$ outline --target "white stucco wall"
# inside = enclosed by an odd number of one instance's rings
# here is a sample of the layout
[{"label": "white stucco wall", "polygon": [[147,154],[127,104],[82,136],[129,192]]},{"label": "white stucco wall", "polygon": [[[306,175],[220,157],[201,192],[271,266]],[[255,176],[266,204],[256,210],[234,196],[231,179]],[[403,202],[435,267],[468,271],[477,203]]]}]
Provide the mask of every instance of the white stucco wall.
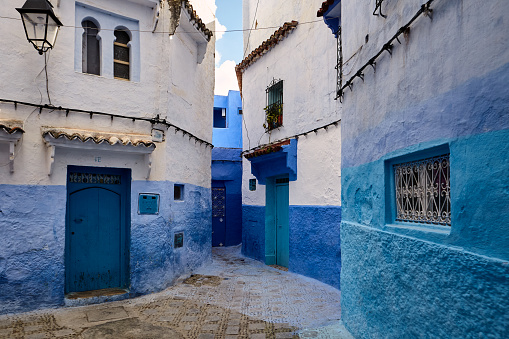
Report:
[{"label": "white stucco wall", "polygon": [[[54,49],[47,53],[49,86],[52,105],[111,113],[133,117],[160,117],[208,142],[212,140],[212,120],[214,73],[214,36],[208,44],[204,60],[198,63],[196,42],[179,27],[173,37],[169,37],[169,14],[167,1],[163,1],[156,33],[152,33],[157,1],[83,0],[83,4],[139,22],[139,60],[133,60],[133,64],[139,61],[139,80],[127,81],[82,73],[75,68],[75,47],[81,45],[81,41],[75,41],[82,31],[81,27],[75,28],[75,1],[53,1],[55,13],[65,26],[60,28]],[[70,152],[57,148],[54,174],[49,177],[46,168],[49,158],[40,131],[41,126],[86,129],[116,133],[151,134],[151,125],[147,122],[116,119],[94,115],[92,120],[88,115],[71,112],[67,118],[65,112],[44,110],[41,114],[32,108],[20,105],[15,109],[13,104],[0,104],[0,119],[14,119],[24,121],[25,134],[16,149],[15,172],[9,173],[8,166],[0,168],[0,183],[21,184],[62,185],[66,181],[65,166],[69,164],[88,166],[131,167],[133,171],[133,180],[145,180],[146,167],[142,156],[104,151],[88,151]],[[26,39],[19,13],[14,9],[23,5],[25,0],[9,0],[0,10],[0,16],[7,17],[0,20],[0,31],[9,33],[1,35],[0,59],[2,63],[0,87],[0,98],[47,105],[44,68],[44,56],[40,56]],[[149,180],[168,180],[210,187],[210,148],[170,129],[166,133],[165,143],[158,143],[152,157],[152,170]],[[194,0],[190,3],[203,10],[211,8],[211,0]],[[213,13],[197,13],[210,21],[209,28],[213,29]],[[101,157],[101,163],[97,162],[96,157]]]},{"label": "white stucco wall", "polygon": [[[345,109],[355,111],[363,128],[349,129],[348,132],[358,134],[384,120],[388,113],[401,110],[434,97],[441,93],[445,93],[472,78],[482,76],[506,64],[509,59],[509,50],[506,43],[508,26],[507,19],[509,8],[504,0],[481,2],[473,0],[460,0],[456,1],[433,1],[433,20],[423,15],[412,24],[409,34],[400,36],[401,45],[395,42],[392,57],[385,51],[377,61],[376,76],[370,66],[365,72],[365,82],[357,78],[354,82],[354,95],[347,90],[345,96]],[[388,1],[383,3],[383,12],[388,15],[386,19],[369,15],[373,10],[372,2],[342,1],[342,20],[343,52],[345,61],[344,74],[345,81],[355,74],[358,69],[378,52],[387,41],[404,25],[411,19],[425,1],[419,0],[410,0],[395,2]],[[365,36],[369,34],[369,42],[365,42]],[[478,20],[481,12],[484,20]],[[455,31],[455,35],[447,34]],[[371,112],[378,112],[374,116]]]},{"label": "white stucco wall", "polygon": [[[272,26],[281,26],[286,22],[294,20],[299,22],[297,28],[271,50],[246,69],[243,75],[243,109],[245,122],[243,144],[245,150],[319,127],[341,119],[341,103],[335,99],[336,81],[336,38],[322,21],[308,23],[317,20],[316,13],[322,1],[306,1],[272,2],[268,0],[260,0],[257,14],[258,28]],[[341,182],[340,177],[340,124],[337,126],[298,138],[297,181],[290,181],[290,205],[340,205]],[[265,90],[273,78],[283,80],[284,111],[283,116],[283,127],[266,134],[263,126],[265,116],[266,94]],[[249,191],[248,180],[252,178],[250,162],[244,159],[243,196],[243,205],[265,205],[265,187],[258,184],[256,192]],[[248,54],[270,36],[277,29],[253,30],[249,39]],[[249,27],[252,23],[257,1],[247,0],[244,4],[244,28]],[[245,49],[247,42],[246,32],[244,37]]]}]

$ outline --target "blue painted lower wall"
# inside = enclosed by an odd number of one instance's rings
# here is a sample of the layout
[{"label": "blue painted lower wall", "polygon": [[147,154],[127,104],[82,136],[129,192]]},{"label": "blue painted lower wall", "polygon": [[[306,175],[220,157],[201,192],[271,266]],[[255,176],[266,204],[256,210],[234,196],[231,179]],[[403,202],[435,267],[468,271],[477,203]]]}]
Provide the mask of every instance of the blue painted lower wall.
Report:
[{"label": "blue painted lower wall", "polygon": [[391,233],[349,222],[343,222],[341,231],[342,243],[342,270],[341,275],[342,297],[341,301],[342,319],[345,325],[356,338],[509,338],[509,266],[508,262],[468,252],[456,247],[450,247],[415,238]]},{"label": "blue painted lower wall", "polygon": [[[339,289],[340,285],[341,257],[340,239],[341,207],[327,206],[289,206],[289,270],[321,281]],[[243,232],[242,251],[244,255],[265,262],[265,206],[255,206],[243,205]]]},{"label": "blue painted lower wall", "polygon": [[289,270],[321,281],[334,287],[340,289],[341,256],[340,237],[341,213],[341,207],[337,206],[290,206],[289,213],[290,250],[289,265]]},{"label": "blue painted lower wall", "polygon": [[[509,338],[509,174],[509,130],[499,130],[457,138],[436,140],[413,145],[390,153],[376,161],[353,167],[342,168],[342,195],[343,219],[341,228],[342,254],[341,288],[342,292],[342,318],[345,325],[356,338],[410,338],[417,337],[458,338]],[[404,158],[446,144],[450,151],[451,225],[433,227],[421,224],[396,222],[391,218],[392,200],[388,198],[387,192],[393,190],[387,178],[389,174],[387,161]]]},{"label": "blue painted lower wall", "polygon": [[[63,306],[64,302],[65,269],[64,265],[65,237],[66,186],[55,186],[0,185],[0,314],[22,312],[49,307]],[[134,181],[131,186],[130,286],[131,296],[159,291],[171,285],[179,276],[190,272],[203,264],[211,261],[211,189],[185,184],[185,196],[183,201],[173,201],[173,182],[166,181],[160,182]],[[156,215],[138,215],[138,193],[160,193],[160,213]],[[184,232],[184,248],[173,249],[173,236],[174,232]]]},{"label": "blue painted lower wall", "polygon": [[254,259],[265,262],[265,206],[260,206],[242,205],[242,253],[247,256]]},{"label": "blue painted lower wall", "polygon": [[0,185],[0,314],[26,311],[38,308],[63,305],[64,297],[64,256],[66,197],[66,186],[40,186]]}]

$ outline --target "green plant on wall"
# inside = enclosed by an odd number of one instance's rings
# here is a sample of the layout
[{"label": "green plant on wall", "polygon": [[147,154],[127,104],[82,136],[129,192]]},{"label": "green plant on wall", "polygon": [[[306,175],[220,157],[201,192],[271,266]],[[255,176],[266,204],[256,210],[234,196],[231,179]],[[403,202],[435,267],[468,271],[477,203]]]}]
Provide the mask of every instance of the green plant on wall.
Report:
[{"label": "green plant on wall", "polygon": [[268,106],[264,108],[266,117],[265,122],[263,125],[266,131],[269,131],[279,127],[282,126],[283,103],[275,103],[273,104]]}]

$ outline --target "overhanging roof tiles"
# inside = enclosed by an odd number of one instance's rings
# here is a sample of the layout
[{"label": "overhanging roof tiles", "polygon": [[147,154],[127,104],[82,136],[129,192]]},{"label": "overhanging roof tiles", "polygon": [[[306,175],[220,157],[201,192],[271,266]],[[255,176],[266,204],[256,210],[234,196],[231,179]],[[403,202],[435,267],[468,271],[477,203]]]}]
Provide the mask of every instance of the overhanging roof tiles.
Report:
[{"label": "overhanging roof tiles", "polygon": [[0,130],[2,130],[8,134],[13,134],[17,132],[22,133],[24,133],[23,127],[23,123],[22,121],[12,120],[0,120]]},{"label": "overhanging roof tiles", "polygon": [[210,31],[202,21],[196,12],[193,8],[193,7],[189,2],[188,0],[183,0],[182,2],[191,18],[191,21],[194,21],[195,26],[200,30],[207,36],[207,40],[210,41],[210,40],[213,35],[212,31]]},{"label": "overhanging roof tiles", "polygon": [[150,135],[123,134],[115,133],[110,133],[95,131],[71,129],[55,128],[43,128],[42,135],[48,141],[48,138],[59,139],[63,139],[80,141],[84,143],[91,141],[97,144],[107,144],[112,145],[121,144],[125,146],[131,145],[135,147],[151,147],[155,148],[155,145],[152,141]]},{"label": "overhanging roof tiles", "polygon": [[269,51],[281,41],[285,38],[298,26],[298,22],[294,20],[290,22],[287,22],[273,33],[270,38],[262,42],[262,44],[255,49],[235,67],[237,78],[239,84],[239,88],[242,95],[242,72],[251,65],[262,56]]},{"label": "overhanging roof tiles", "polygon": [[333,4],[334,2],[334,0],[327,0],[322,3],[322,7],[317,11],[317,17],[321,17],[326,13],[329,8],[329,6]]}]

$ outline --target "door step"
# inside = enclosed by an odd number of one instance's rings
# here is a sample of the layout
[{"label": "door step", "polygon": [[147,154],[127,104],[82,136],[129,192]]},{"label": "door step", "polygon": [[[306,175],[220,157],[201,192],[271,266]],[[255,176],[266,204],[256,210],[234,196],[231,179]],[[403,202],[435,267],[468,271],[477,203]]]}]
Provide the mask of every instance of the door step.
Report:
[{"label": "door step", "polygon": [[112,301],[116,301],[125,299],[129,297],[129,292],[127,289],[113,288],[109,288],[103,289],[89,291],[75,292],[68,293],[65,297],[65,306],[81,306]]}]

